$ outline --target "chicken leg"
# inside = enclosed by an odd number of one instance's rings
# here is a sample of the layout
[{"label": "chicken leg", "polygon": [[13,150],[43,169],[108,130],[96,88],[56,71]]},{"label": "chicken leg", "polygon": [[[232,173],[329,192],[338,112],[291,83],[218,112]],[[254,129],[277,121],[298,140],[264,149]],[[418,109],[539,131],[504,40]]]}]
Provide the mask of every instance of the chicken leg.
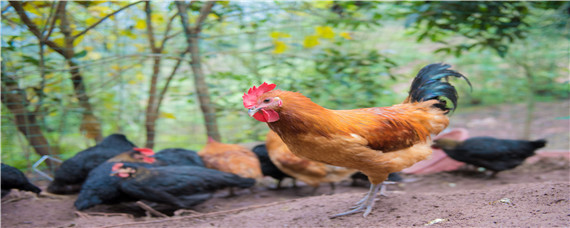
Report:
[{"label": "chicken leg", "polygon": [[382,183],[378,184],[371,184],[371,186],[369,191],[365,196],[365,197],[357,202],[357,204],[354,209],[341,213],[334,215],[329,218],[334,218],[338,217],[352,214],[360,212],[363,210],[365,210],[363,217],[366,217],[371,211],[374,205],[375,201],[375,197],[382,186]]}]

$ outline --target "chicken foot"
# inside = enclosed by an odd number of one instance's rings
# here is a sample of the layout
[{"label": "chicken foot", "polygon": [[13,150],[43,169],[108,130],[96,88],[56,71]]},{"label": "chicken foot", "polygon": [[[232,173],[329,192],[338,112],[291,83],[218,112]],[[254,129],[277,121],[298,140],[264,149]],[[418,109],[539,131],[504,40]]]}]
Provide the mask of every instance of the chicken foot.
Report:
[{"label": "chicken foot", "polygon": [[[396,182],[389,181],[385,181],[381,183],[380,193],[378,193],[382,196],[388,197],[388,195],[386,193],[386,185],[391,184],[396,184]],[[360,200],[353,206],[349,209],[354,209],[360,206],[361,206],[361,204],[365,202],[367,198],[367,195]],[[371,186],[371,190],[368,191],[371,191],[372,189],[372,184]]]},{"label": "chicken foot", "polygon": [[382,186],[382,184],[371,184],[371,187],[368,193],[366,194],[364,198],[360,200],[357,204],[357,207],[351,210],[331,216],[330,219],[338,217],[352,214],[360,212],[363,210],[365,210],[363,217],[366,217],[371,211],[374,205],[375,201],[375,197]]}]

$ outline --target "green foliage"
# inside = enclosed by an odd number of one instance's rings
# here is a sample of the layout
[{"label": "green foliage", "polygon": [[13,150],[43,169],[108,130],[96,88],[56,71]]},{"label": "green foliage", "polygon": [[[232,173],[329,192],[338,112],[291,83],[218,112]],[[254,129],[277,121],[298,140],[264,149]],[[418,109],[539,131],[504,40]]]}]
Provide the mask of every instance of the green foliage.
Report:
[{"label": "green foliage", "polygon": [[[250,118],[243,107],[241,97],[247,88],[265,81],[278,84],[278,89],[300,91],[325,108],[344,109],[391,105],[402,101],[406,96],[410,81],[422,66],[435,62],[446,62],[469,77],[473,85],[473,92],[462,82],[455,83],[460,93],[459,113],[465,106],[520,102],[524,100],[529,86],[523,74],[522,64],[530,66],[535,79],[537,100],[568,99],[569,93],[567,51],[556,51],[568,44],[567,23],[567,15],[564,10],[568,3],[562,2],[408,2],[404,3],[359,1],[241,2],[216,2],[203,27],[201,45],[204,69],[224,141],[232,143],[263,140],[268,126]],[[121,131],[139,146],[145,142],[144,115],[152,66],[142,3],[110,18],[89,32],[77,44],[73,57],[81,68],[96,115],[101,118],[104,135]],[[47,47],[42,70],[38,42],[21,22],[13,10],[8,7],[2,16],[2,58],[9,71],[17,75],[18,84],[25,93],[31,109],[39,105],[39,121],[49,142],[58,147],[64,159],[91,145],[78,130],[83,110],[78,106],[63,58]],[[180,147],[199,150],[206,139],[202,116],[186,56],[183,64],[172,81],[161,108],[162,113],[157,123],[157,150],[170,147]],[[14,125],[12,116],[4,106],[2,112],[2,159],[23,168],[38,158]],[[70,2],[74,32],[81,31],[128,2]],[[178,18],[172,24],[171,38],[162,55],[163,61],[158,83],[161,88],[185,45]],[[163,38],[169,19],[177,11],[171,2],[153,2],[152,22],[158,39]],[[49,2],[28,2],[25,8],[34,21],[43,26],[51,7]],[[190,21],[195,20],[202,3],[196,2],[189,13]],[[51,38],[55,42],[63,42],[60,30],[55,29]],[[408,29],[403,28],[407,18]],[[311,45],[305,45],[308,36]]]},{"label": "green foliage", "polygon": [[[533,7],[540,7],[557,9],[563,5],[563,2],[546,4],[542,3],[498,1],[458,2],[448,1],[444,2],[412,2],[403,4],[409,7],[409,12],[406,13],[406,27],[410,27],[411,31],[417,36],[417,40],[421,41],[427,38],[433,42],[440,42],[447,45],[435,51],[459,56],[463,53],[478,48],[490,48],[496,51],[501,57],[505,56],[511,43],[517,40],[526,38],[529,26],[528,20],[529,12]],[[458,35],[468,38],[467,42],[453,43],[449,38]]]}]

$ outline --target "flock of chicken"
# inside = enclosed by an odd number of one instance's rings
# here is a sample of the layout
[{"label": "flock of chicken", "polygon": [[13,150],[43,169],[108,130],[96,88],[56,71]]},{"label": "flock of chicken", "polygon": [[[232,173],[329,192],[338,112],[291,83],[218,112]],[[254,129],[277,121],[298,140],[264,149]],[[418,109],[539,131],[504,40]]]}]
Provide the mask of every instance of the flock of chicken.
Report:
[{"label": "flock of chicken", "polygon": [[[278,180],[278,188],[284,178],[291,177],[316,188],[322,183],[334,183],[351,177],[368,179],[371,183],[370,191],[349,211],[335,215],[335,217],[361,212],[366,216],[371,212],[377,193],[388,176],[429,157],[432,146],[441,148],[453,159],[486,168],[495,173],[518,166],[537,149],[543,147],[547,141],[502,140],[491,138],[474,138],[461,142],[446,140],[437,140],[433,146],[429,135],[436,135],[448,126],[449,120],[446,114],[454,110],[457,104],[457,93],[454,87],[446,81],[440,80],[449,77],[466,78],[445,64],[430,64],[421,70],[412,83],[409,95],[403,103],[389,107],[348,110],[329,110],[317,105],[299,93],[273,89],[276,85],[264,83],[258,87],[252,87],[242,98],[250,116],[261,122],[266,122],[270,129],[265,144],[254,147],[252,151],[239,145],[221,143],[209,138],[205,147],[198,152],[182,149],[165,149],[155,154],[151,149],[138,148],[123,135],[115,134],[109,136],[95,146],[80,152],[63,163],[56,172],[54,180],[47,188],[49,192],[59,194],[80,193],[74,205],[79,211],[100,204],[111,204],[126,201],[144,200],[169,205],[180,208],[188,208],[210,199],[216,190],[230,188],[230,196],[235,188],[251,188],[262,176],[270,176]],[[6,188],[17,188],[39,193],[38,189],[26,184],[15,185],[5,184],[10,174],[2,164],[2,197]]]}]

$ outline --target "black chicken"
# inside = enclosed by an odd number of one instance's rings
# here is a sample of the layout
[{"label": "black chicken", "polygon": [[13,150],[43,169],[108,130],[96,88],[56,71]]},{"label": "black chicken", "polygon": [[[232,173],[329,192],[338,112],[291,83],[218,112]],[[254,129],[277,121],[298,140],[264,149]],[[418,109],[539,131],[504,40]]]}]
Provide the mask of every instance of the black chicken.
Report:
[{"label": "black chicken", "polygon": [[26,176],[18,169],[3,163],[1,165],[1,196],[2,198],[8,194],[12,189],[16,189],[33,192],[38,195],[42,190],[36,186],[30,183]]},{"label": "black chicken", "polygon": [[172,166],[150,167],[134,166],[127,164],[118,163],[113,167],[112,174],[122,178],[119,185],[119,190],[135,199],[146,200],[171,205],[180,208],[188,208],[203,202],[210,198],[216,190],[228,187],[234,187],[247,188],[255,185],[255,180],[250,178],[243,178],[237,175],[197,166]]},{"label": "black chicken", "polygon": [[286,178],[292,178],[292,177],[284,173],[278,168],[275,165],[271,160],[268,154],[265,144],[261,144],[256,146],[251,150],[257,155],[261,165],[261,169],[264,176],[269,176],[277,180],[278,180],[277,187],[277,189],[280,189],[281,187],[282,180]]},{"label": "black chicken", "polygon": [[113,165],[119,162],[129,162],[127,164],[133,166],[151,167],[154,166],[180,165],[199,166],[203,167],[204,165],[201,159],[195,151],[188,150],[177,148],[165,149],[155,154],[151,149],[143,148],[134,148],[133,150],[119,154],[91,171],[82,187],[74,206],[79,210],[83,210],[99,204],[112,204],[132,200],[126,195],[119,190],[119,182],[120,178],[116,176],[110,176]]},{"label": "black chicken", "polygon": [[521,140],[514,140],[500,139],[489,137],[476,137],[461,141],[457,141],[445,138],[434,140],[433,147],[440,148],[450,157],[458,161],[485,168],[492,171],[491,177],[495,177],[498,172],[514,168],[521,164],[527,158],[535,154],[535,150],[544,147],[548,141],[542,139],[533,141]]},{"label": "black chicken", "polygon": [[107,137],[102,141],[96,145],[80,152],[71,158],[62,163],[60,167],[56,170],[54,179],[47,188],[47,191],[56,194],[72,194],[79,191],[82,183],[84,182],[90,171],[110,158],[126,151],[133,149],[136,146],[131,142],[122,134],[114,134]]},{"label": "black chicken", "polygon": [[153,156],[157,160],[156,165],[164,166],[169,165],[180,165],[199,166],[203,167],[205,166],[202,160],[199,156],[196,151],[189,150],[178,148],[167,148],[169,149],[164,149],[160,151]]},{"label": "black chicken", "polygon": [[[105,162],[90,172],[87,179],[81,188],[81,190],[74,204],[78,210],[83,210],[99,204],[113,204],[123,202],[135,201],[133,199],[119,190],[121,178],[111,174],[113,166],[120,162]],[[153,165],[146,163],[126,163],[119,163],[135,167],[141,166],[144,167],[150,167]]]}]

